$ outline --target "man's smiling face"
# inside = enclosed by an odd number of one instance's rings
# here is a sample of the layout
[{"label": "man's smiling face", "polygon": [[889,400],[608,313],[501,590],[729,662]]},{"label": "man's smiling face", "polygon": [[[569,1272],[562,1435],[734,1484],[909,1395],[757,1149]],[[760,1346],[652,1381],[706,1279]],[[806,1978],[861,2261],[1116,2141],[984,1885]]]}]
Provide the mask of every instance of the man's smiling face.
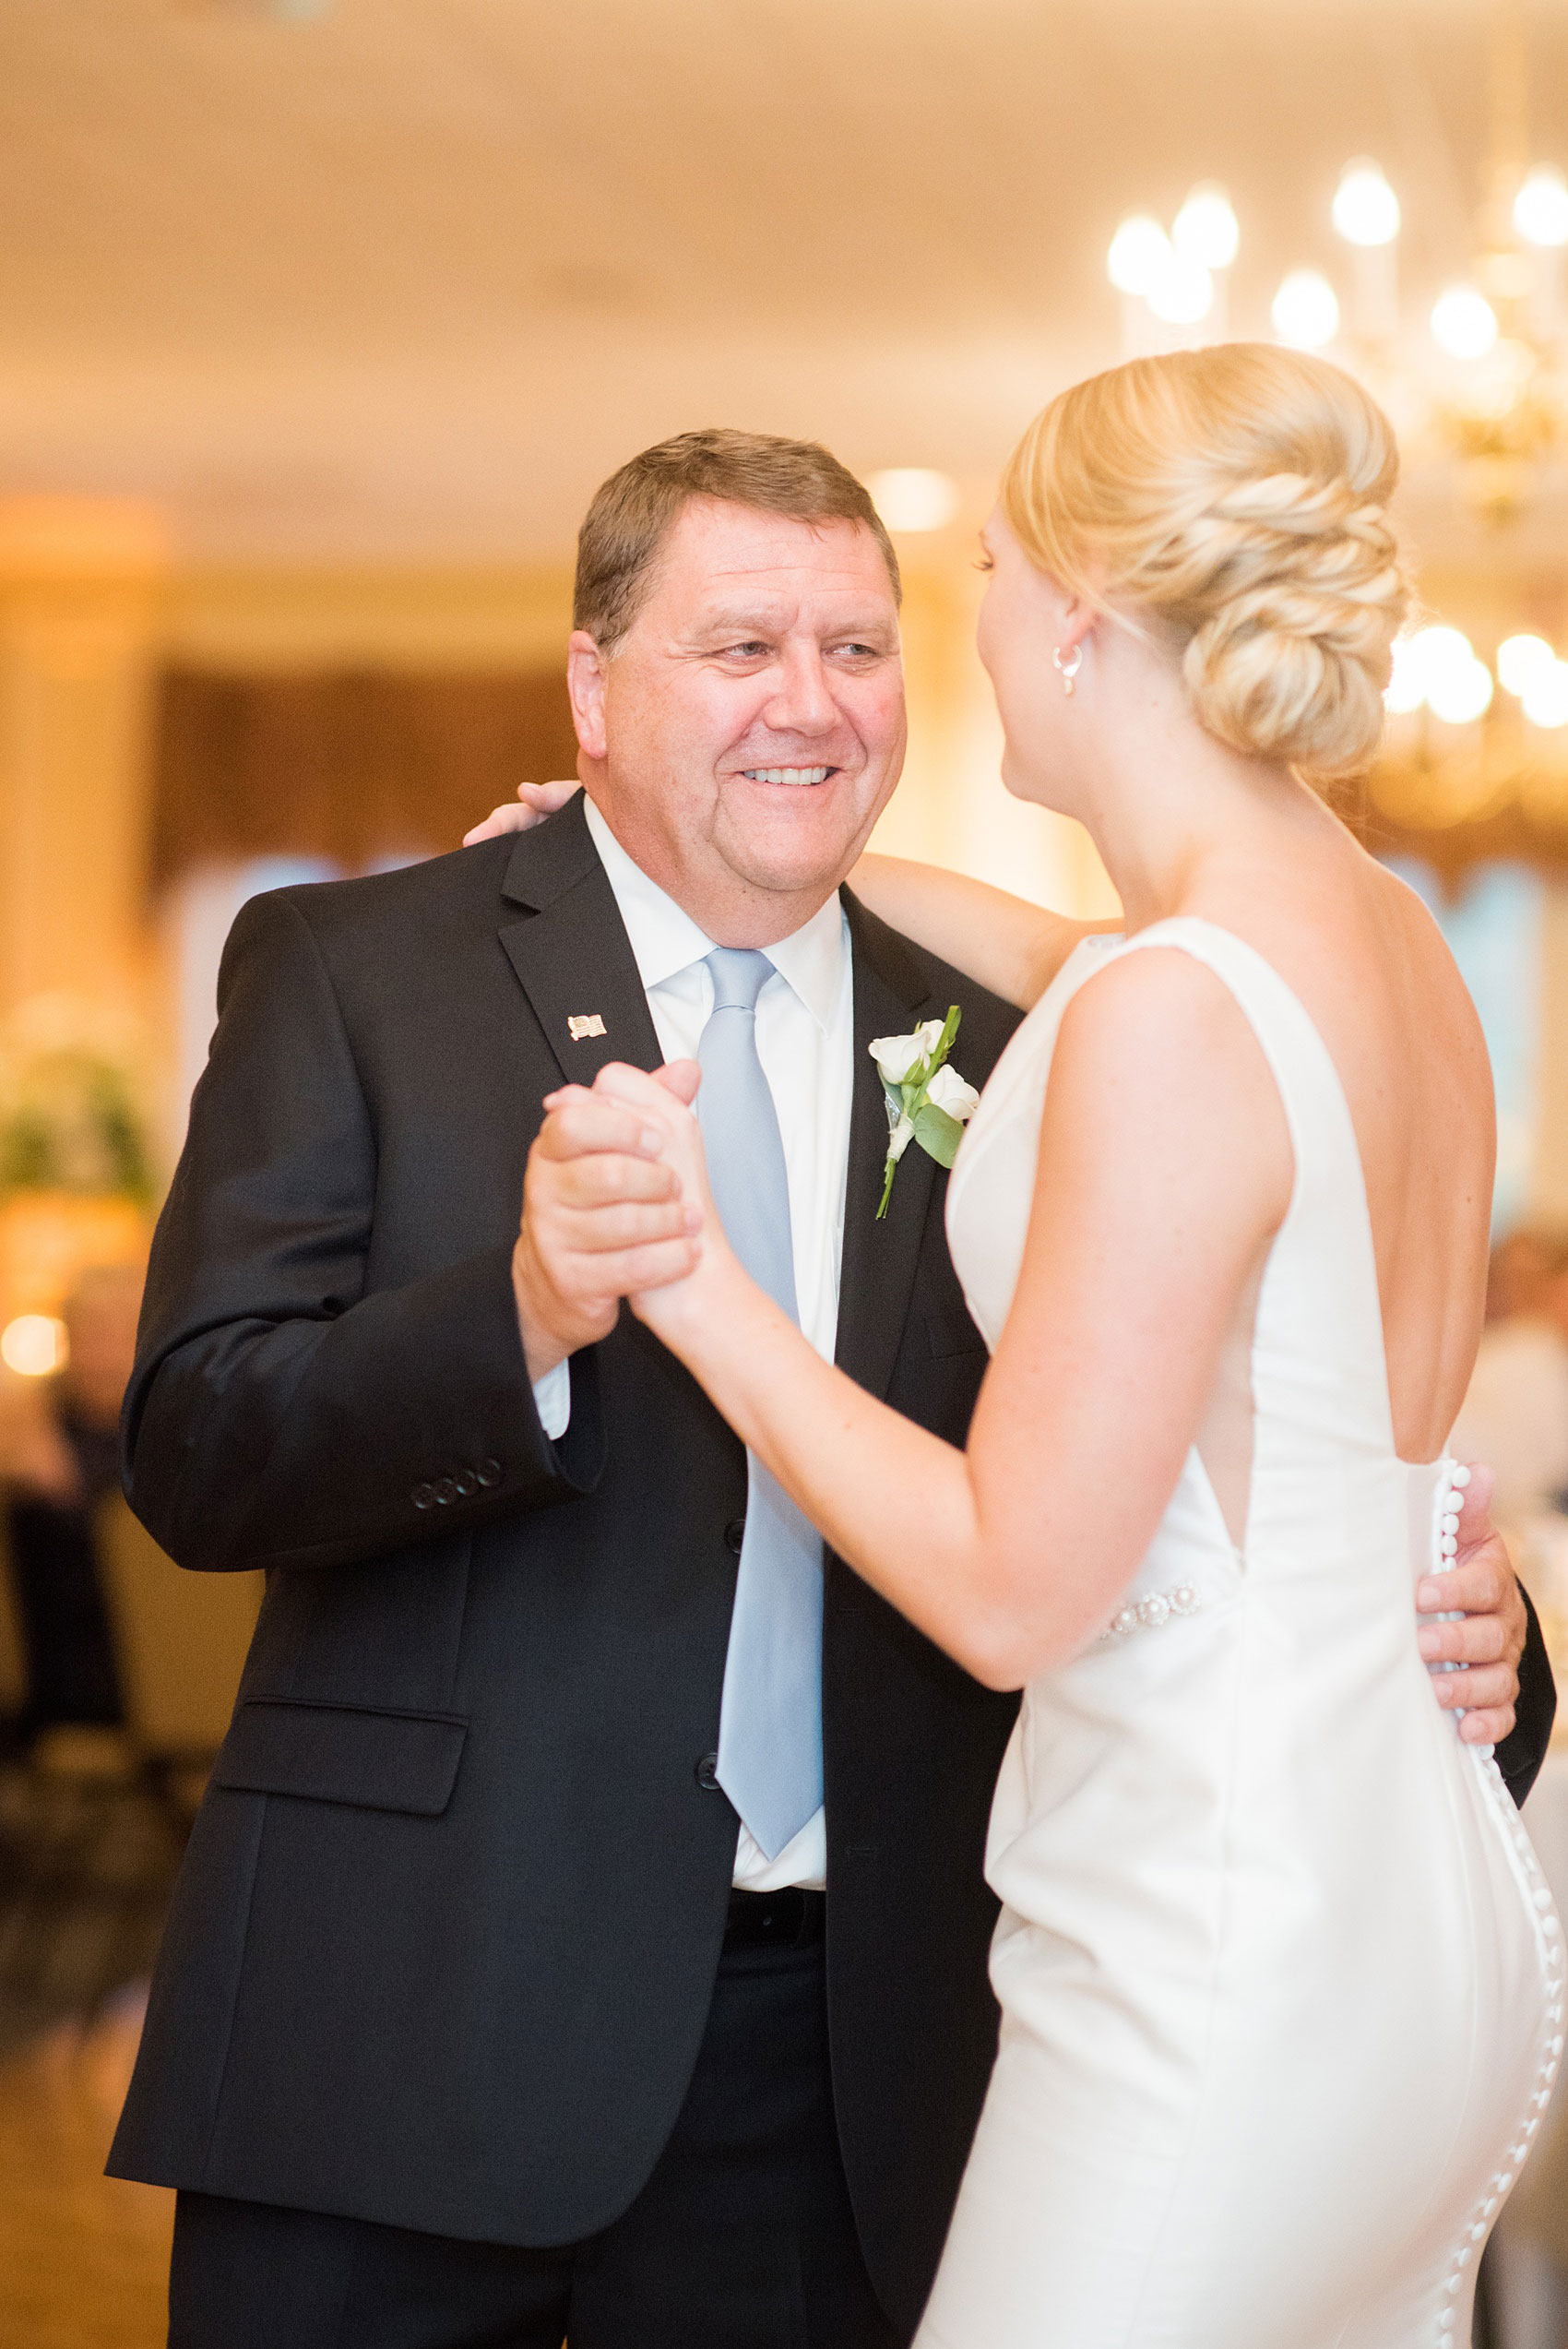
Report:
[{"label": "man's smiling face", "polygon": [[719,944],[765,946],[790,934],[826,900],[855,860],[899,775],[907,735],[897,607],[885,559],[870,529],[840,520],[814,526],[731,503],[699,497],[686,505],[659,547],[644,602],[611,657],[581,632],[572,638],[569,674],[586,787],[625,851]]}]

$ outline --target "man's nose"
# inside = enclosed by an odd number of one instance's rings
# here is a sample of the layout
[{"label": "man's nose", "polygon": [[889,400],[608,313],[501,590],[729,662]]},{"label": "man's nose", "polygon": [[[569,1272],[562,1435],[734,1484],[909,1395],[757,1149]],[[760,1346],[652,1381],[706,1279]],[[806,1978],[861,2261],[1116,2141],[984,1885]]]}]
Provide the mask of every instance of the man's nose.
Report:
[{"label": "man's nose", "polygon": [[788,647],[778,669],[776,688],[762,714],[770,730],[780,733],[822,733],[829,731],[838,722],[839,713],[819,650],[814,647]]}]

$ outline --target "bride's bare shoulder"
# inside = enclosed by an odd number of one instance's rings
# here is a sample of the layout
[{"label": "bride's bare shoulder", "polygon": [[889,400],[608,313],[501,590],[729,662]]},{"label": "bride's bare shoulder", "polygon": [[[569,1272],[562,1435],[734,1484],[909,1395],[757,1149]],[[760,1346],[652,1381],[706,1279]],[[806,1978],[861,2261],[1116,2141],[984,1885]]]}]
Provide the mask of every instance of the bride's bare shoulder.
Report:
[{"label": "bride's bare shoulder", "polygon": [[1246,1247],[1279,1222],[1288,1207],[1294,1163],[1289,1127],[1274,1072],[1241,1003],[1215,970],[1180,944],[1151,939],[1146,946],[1113,954],[1083,982],[1063,1011],[1052,1055],[1042,1123],[1037,1202],[1069,1199],[1098,1219],[1126,1217],[1140,1229],[1191,1212],[1206,1227],[1217,1216]]},{"label": "bride's bare shoulder", "polygon": [[1111,953],[1077,989],[1063,1011],[1051,1070],[1081,1070],[1101,1093],[1133,1092],[1152,1103],[1187,1093],[1203,1117],[1223,1100],[1253,1106],[1277,1093],[1265,1055],[1237,995],[1207,961],[1178,942],[1151,938],[1146,945]]}]

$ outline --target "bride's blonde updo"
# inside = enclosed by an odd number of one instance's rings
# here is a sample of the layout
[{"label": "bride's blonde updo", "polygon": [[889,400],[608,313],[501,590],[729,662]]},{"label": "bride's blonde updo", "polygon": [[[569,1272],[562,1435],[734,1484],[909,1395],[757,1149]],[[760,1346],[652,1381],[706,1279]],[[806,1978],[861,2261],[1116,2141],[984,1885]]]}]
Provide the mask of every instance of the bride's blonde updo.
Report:
[{"label": "bride's blonde updo", "polygon": [[1323,360],[1266,344],[1231,344],[1132,362],[1065,390],[1033,422],[1009,463],[1000,495],[1007,523],[1029,559],[1066,589],[1170,630],[1197,719],[1231,747],[1327,778],[1363,769],[1380,740],[1393,644],[1410,598],[1386,509],[1399,470],[1394,431],[1375,402],[1348,376]]}]

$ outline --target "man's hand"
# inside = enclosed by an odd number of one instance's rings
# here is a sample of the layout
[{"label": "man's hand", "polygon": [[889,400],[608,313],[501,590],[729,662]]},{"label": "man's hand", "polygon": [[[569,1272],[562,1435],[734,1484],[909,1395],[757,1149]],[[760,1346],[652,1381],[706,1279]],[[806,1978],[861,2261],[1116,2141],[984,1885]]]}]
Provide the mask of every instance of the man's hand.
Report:
[{"label": "man's hand", "polygon": [[463,845],[467,846],[533,828],[564,806],[580,787],[576,780],[562,779],[540,784],[523,782],[517,788],[517,800],[496,807],[488,817],[464,834]]},{"label": "man's hand", "polygon": [[1514,1730],[1519,1685],[1517,1669],[1526,1643],[1527,1615],[1503,1542],[1490,1521],[1492,1473],[1483,1466],[1473,1467],[1460,1513],[1455,1558],[1447,1572],[1424,1578],[1417,1585],[1416,1604],[1423,1616],[1463,1610],[1463,1620],[1422,1624],[1419,1635],[1420,1651],[1429,1665],[1463,1663],[1471,1667],[1466,1672],[1432,1672],[1439,1704],[1465,1711],[1458,1733],[1465,1742],[1499,1744]]},{"label": "man's hand", "polygon": [[547,1117],[529,1155],[520,1232],[513,1254],[513,1276],[521,1337],[530,1382],[536,1383],[570,1353],[610,1334],[625,1294],[683,1278],[695,1261],[700,1210],[683,1200],[678,1174],[660,1159],[667,1137],[636,1110],[579,1086],[569,1086],[546,1098]]}]

